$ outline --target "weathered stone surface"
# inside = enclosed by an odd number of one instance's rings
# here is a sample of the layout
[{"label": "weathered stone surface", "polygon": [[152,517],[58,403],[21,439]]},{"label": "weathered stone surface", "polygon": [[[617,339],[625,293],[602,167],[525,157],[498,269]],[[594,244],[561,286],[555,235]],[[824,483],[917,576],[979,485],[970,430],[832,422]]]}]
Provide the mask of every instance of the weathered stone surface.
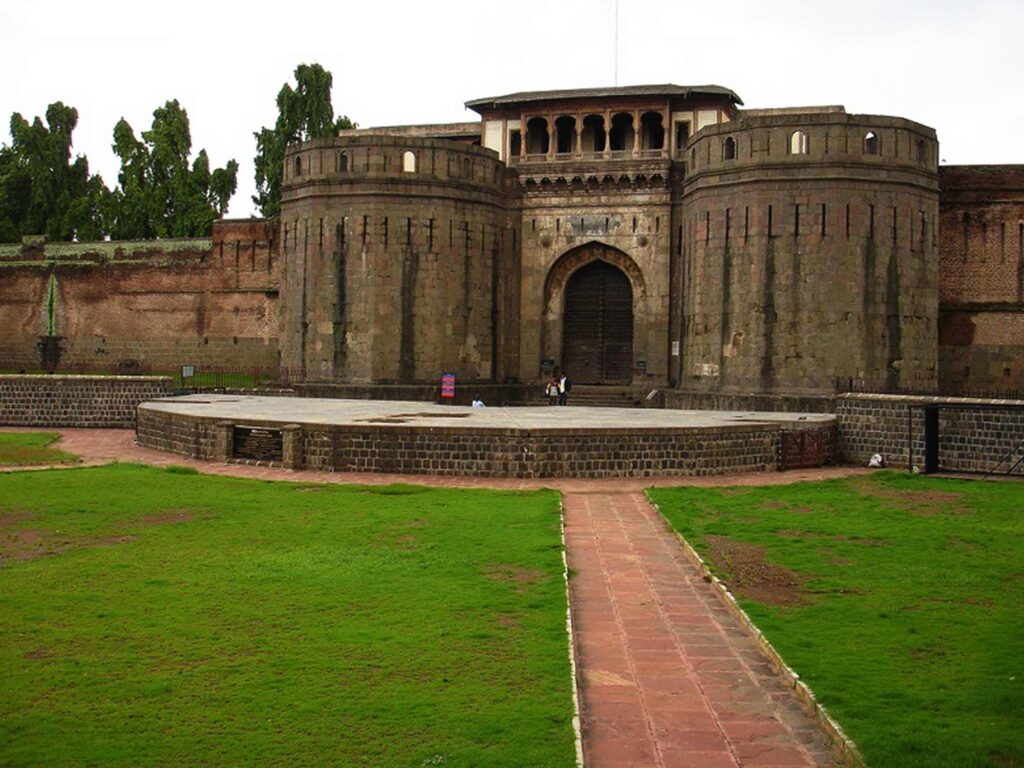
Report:
[{"label": "weathered stone surface", "polygon": [[116,427],[129,428],[134,426],[136,409],[140,403],[169,396],[173,393],[173,380],[167,377],[143,376],[34,376],[0,375],[0,425],[10,426],[69,427]]}]

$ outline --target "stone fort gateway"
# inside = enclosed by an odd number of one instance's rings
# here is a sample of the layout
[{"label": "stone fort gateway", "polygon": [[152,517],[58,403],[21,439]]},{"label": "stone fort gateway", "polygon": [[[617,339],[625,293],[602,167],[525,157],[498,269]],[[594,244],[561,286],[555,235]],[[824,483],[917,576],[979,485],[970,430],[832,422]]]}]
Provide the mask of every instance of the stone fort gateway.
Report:
[{"label": "stone fort gateway", "polygon": [[519,93],[467,102],[479,122],[358,129],[291,147],[286,157],[280,217],[219,221],[209,239],[54,244],[35,239],[0,248],[0,356],[7,370],[152,370],[182,366],[231,366],[287,372],[290,382],[339,385],[436,384],[444,371],[476,386],[501,385],[535,393],[556,368],[576,382],[712,393],[832,393],[851,382],[864,391],[1017,390],[1024,372],[1024,166],[941,166],[936,130],[904,118],[849,114],[840,106],[745,110],[735,92],[719,86],[656,85]]}]

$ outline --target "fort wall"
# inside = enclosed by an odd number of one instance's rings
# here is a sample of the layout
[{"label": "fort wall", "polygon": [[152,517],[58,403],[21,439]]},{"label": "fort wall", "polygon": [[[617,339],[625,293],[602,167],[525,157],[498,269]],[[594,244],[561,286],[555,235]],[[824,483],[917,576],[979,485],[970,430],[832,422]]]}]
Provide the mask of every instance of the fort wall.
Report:
[{"label": "fort wall", "polygon": [[939,345],[940,379],[944,388],[995,391],[1018,391],[1024,389],[1024,166],[945,166],[940,170],[941,200],[939,307]]},{"label": "fort wall", "polygon": [[937,385],[938,195],[937,146],[933,130],[904,119],[831,113],[757,116],[703,129],[691,140],[681,202],[677,207],[680,231],[682,342],[678,379],[681,387],[702,391],[833,391],[839,378],[883,391],[909,386],[932,391]]},{"label": "fort wall", "polygon": [[574,270],[594,259],[607,261],[625,273],[631,283],[633,306],[632,376],[628,383],[665,382],[668,372],[668,345],[669,289],[667,266],[671,229],[670,163],[666,160],[633,160],[615,163],[525,164],[517,165],[522,192],[523,254],[522,260],[520,380],[536,381],[549,372],[543,361],[561,363],[564,349],[564,292]]},{"label": "fort wall", "polygon": [[259,220],[250,222],[217,221],[212,239],[71,243],[28,242],[13,246],[0,246],[0,326],[6,330],[0,339],[0,360],[7,371],[39,371],[53,364],[42,357],[41,344],[51,338],[59,367],[72,370],[121,371],[172,369],[185,363],[206,367],[248,367],[270,369],[277,367],[277,301],[278,263],[275,252],[274,223]]},{"label": "fort wall", "polygon": [[306,380],[363,383],[436,382],[443,372],[454,372],[462,381],[501,381],[515,373],[518,348],[519,220],[507,204],[511,188],[508,171],[492,151],[442,140],[370,134],[317,140],[295,147],[287,154],[281,206],[283,323],[282,362],[287,368],[303,368]]}]

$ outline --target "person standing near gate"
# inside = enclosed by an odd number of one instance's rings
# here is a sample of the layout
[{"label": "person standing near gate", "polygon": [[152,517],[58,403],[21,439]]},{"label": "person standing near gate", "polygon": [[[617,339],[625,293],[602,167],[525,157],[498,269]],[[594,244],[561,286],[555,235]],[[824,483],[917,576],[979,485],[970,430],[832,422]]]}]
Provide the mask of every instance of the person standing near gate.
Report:
[{"label": "person standing near gate", "polygon": [[568,395],[571,389],[571,383],[564,371],[559,378],[557,387],[558,391],[558,404],[563,406],[567,405],[567,401]]}]

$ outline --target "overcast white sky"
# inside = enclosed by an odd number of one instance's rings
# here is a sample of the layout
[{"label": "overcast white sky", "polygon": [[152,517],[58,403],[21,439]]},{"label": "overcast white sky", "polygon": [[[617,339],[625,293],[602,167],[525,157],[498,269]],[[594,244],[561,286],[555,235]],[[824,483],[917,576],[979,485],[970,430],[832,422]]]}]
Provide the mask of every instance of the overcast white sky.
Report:
[{"label": "overcast white sky", "polygon": [[[466,100],[521,90],[604,86],[614,83],[614,0],[440,0],[303,3],[138,2],[7,0],[0,7],[0,140],[6,143],[9,114],[43,115],[47,104],[60,99],[80,111],[74,145],[113,188],[119,167],[110,149],[113,126],[123,115],[138,133],[149,127],[154,108],[177,97],[190,116],[194,150],[204,146],[217,166],[234,157],[240,164],[238,189],[228,215],[252,214],[254,131],[276,120],[275,95],[299,62],[318,62],[334,73],[334,106],[364,126],[476,119],[463,105]],[[937,128],[943,160],[949,163],[1023,163],[1024,0],[864,0],[756,1],[621,0],[619,15],[619,84],[718,84],[734,89],[750,108],[842,103],[851,112],[899,115]]]}]

